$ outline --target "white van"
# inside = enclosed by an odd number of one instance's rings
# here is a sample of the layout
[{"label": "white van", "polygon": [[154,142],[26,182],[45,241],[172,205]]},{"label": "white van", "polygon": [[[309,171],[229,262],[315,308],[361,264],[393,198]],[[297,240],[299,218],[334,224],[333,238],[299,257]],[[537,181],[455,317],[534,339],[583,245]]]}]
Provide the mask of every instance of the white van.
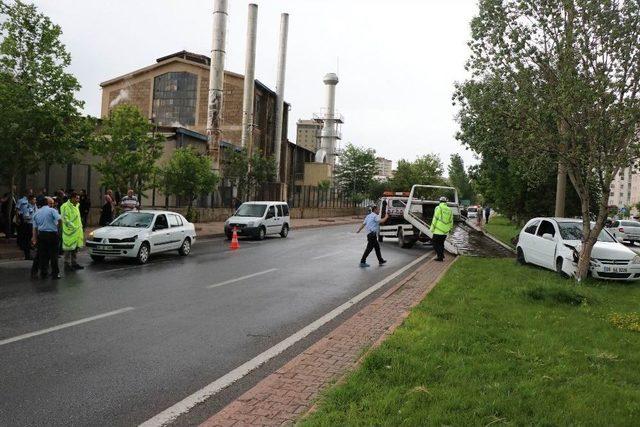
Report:
[{"label": "white van", "polygon": [[225,221],[225,234],[227,239],[231,239],[234,227],[235,227],[239,236],[250,236],[262,240],[268,235],[279,234],[281,237],[286,238],[290,228],[290,214],[288,204],[284,202],[268,201],[244,202],[231,217]]}]

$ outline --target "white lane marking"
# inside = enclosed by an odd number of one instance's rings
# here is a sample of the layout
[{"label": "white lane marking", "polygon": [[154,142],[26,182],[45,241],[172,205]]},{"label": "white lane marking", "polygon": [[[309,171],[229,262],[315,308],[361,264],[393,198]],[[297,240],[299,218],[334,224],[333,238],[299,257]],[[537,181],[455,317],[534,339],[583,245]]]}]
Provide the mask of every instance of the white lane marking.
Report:
[{"label": "white lane marking", "polygon": [[322,255],[312,258],[310,259],[313,260],[317,260],[333,256],[337,255],[342,253],[342,251],[337,251],[335,252]]},{"label": "white lane marking", "polygon": [[210,288],[215,288],[240,281],[254,277],[266,274],[278,270],[277,268],[274,268],[267,270],[236,278],[225,281],[207,286],[207,288],[212,289]]},{"label": "white lane marking", "polygon": [[56,331],[74,326],[112,316],[133,310],[134,310],[134,307],[126,307],[121,309],[86,318],[77,320],[41,330],[10,338],[6,339],[0,341],[0,346],[22,340],[37,336]]},{"label": "white lane marking", "polygon": [[[403,267],[351,299],[300,330],[257,356],[241,365],[179,402],[141,424],[140,427],[153,427],[166,425],[191,409],[235,382],[276,356],[338,316],[354,305],[382,287],[414,266],[433,255],[429,253],[424,255]],[[360,268],[355,265],[354,269]]]}]

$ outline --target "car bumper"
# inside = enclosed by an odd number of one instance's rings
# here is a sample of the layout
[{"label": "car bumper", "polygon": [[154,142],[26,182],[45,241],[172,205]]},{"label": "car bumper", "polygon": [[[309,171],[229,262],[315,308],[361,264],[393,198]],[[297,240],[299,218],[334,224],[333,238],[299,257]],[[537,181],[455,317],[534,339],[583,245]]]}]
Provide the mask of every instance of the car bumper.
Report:
[{"label": "car bumper", "polygon": [[640,280],[640,265],[632,264],[634,265],[620,266],[607,266],[599,265],[590,267],[590,270],[594,278],[609,280],[630,281]]},{"label": "car bumper", "polygon": [[[259,227],[236,227],[237,232],[238,236],[256,236],[258,233]],[[226,227],[225,228],[225,234],[229,236],[231,236],[233,232],[233,227],[228,226]]]},{"label": "car bumper", "polygon": [[102,243],[87,241],[86,244],[88,251],[90,255],[101,256],[135,257],[137,256],[140,243],[139,241],[131,243]]}]

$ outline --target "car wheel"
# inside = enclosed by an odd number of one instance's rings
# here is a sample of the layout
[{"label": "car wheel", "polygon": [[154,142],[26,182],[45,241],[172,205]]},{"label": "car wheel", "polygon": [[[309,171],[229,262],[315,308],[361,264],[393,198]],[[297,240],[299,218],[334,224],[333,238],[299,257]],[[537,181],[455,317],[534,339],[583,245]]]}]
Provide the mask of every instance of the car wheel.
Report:
[{"label": "car wheel", "polygon": [[558,258],[556,261],[556,271],[561,277],[566,278],[569,276],[565,273],[564,273],[562,269],[563,265],[563,260],[562,258]]},{"label": "car wheel", "polygon": [[280,235],[282,238],[286,238],[288,236],[289,228],[287,224],[284,224],[282,229],[280,233]]},{"label": "car wheel", "polygon": [[527,264],[525,256],[523,251],[521,247],[518,247],[517,250],[517,261],[520,265],[524,265]]},{"label": "car wheel", "polygon": [[378,240],[379,242],[383,242],[384,238],[382,235],[378,235]]},{"label": "car wheel", "polygon": [[265,239],[266,235],[266,231],[264,227],[262,225],[258,230],[257,239],[261,241]]},{"label": "car wheel", "polygon": [[92,260],[93,261],[97,263],[104,261],[105,257],[106,256],[96,255],[92,255],[94,254],[90,255],[90,256]]},{"label": "car wheel", "polygon": [[400,227],[398,230],[398,242],[401,248],[406,248],[404,249],[411,248],[415,244],[415,240],[411,239],[411,240],[405,238],[404,235],[404,230]]},{"label": "car wheel", "polygon": [[191,248],[191,242],[190,238],[187,237],[183,242],[179,250],[178,251],[181,256],[186,256],[190,254]]},{"label": "car wheel", "polygon": [[136,258],[139,264],[143,264],[147,263],[148,260],[150,255],[150,248],[148,242],[143,242],[140,247]]}]

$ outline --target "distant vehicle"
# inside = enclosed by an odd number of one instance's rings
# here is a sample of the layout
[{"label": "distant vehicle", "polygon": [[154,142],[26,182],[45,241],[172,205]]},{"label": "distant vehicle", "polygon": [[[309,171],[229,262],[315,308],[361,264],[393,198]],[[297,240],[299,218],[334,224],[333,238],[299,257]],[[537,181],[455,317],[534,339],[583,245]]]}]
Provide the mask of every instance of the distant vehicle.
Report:
[{"label": "distant vehicle", "polygon": [[[552,218],[545,217],[531,219],[520,232],[517,245],[517,259],[520,264],[530,263],[556,271],[562,275],[574,277],[577,270],[578,255],[583,235],[582,228],[582,220],[565,218]],[[640,256],[623,245],[612,236],[607,229],[602,229],[597,241],[592,250],[590,271],[593,277],[603,279],[632,281],[640,278]]]},{"label": "distant vehicle", "polygon": [[481,208],[477,206],[471,206],[467,208],[467,218],[470,219],[474,218],[473,219],[477,218],[480,213]]},{"label": "distant vehicle", "polygon": [[608,230],[615,238],[619,238],[625,241],[629,241],[632,245],[636,241],[640,241],[640,222],[631,220],[615,220],[610,223],[610,225],[606,225]]},{"label": "distant vehicle", "polygon": [[144,264],[148,261],[151,254],[173,250],[177,250],[182,257],[190,254],[192,244],[196,241],[195,227],[180,214],[168,211],[143,210],[134,212],[132,211],[123,213],[107,226],[98,229],[89,234],[89,239],[85,242],[91,257],[96,262],[102,261],[108,256],[136,258],[139,264]]},{"label": "distant vehicle", "polygon": [[231,239],[234,227],[237,231],[238,235],[245,236],[250,236],[262,241],[267,235],[278,234],[283,238],[287,238],[291,223],[288,203],[273,201],[244,202],[233,215],[225,221],[224,228],[227,239]]}]

